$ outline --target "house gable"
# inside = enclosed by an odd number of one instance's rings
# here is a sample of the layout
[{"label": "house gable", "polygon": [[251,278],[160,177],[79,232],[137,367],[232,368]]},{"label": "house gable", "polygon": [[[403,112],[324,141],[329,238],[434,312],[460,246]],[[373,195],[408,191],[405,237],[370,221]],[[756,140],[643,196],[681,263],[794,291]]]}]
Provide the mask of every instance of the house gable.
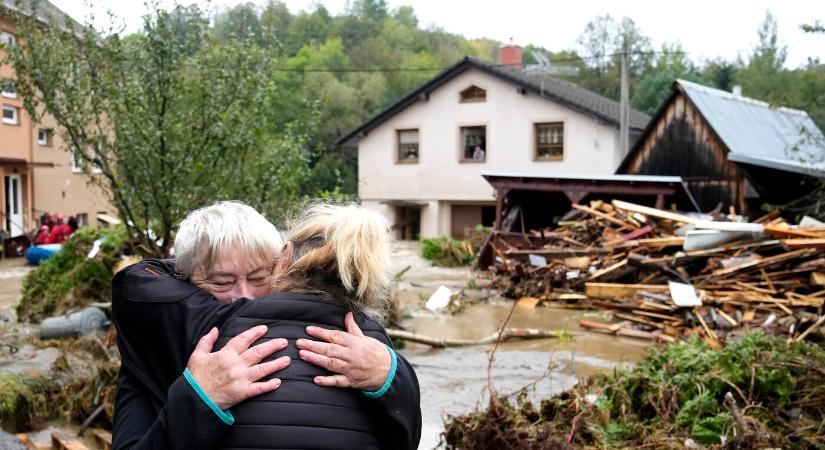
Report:
[{"label": "house gable", "polygon": [[681,176],[687,183],[692,194],[705,209],[712,208],[718,204],[733,205],[741,211],[745,208],[744,200],[746,187],[745,172],[735,163],[728,159],[728,150],[723,142],[688,97],[680,89],[674,89],[673,93],[650,124],[648,128],[624,161],[617,172],[624,174]]},{"label": "house gable", "polygon": [[[584,115],[592,117],[606,124],[617,127],[619,123],[619,103],[566,81],[547,77],[539,77],[506,67],[469,57],[466,57],[454,65],[409,93],[407,95],[367,120],[337,140],[336,145],[341,146],[351,144],[353,140],[363,137],[387,120],[411,106],[421,101],[427,101],[434,92],[446,83],[470,69],[476,69],[513,85],[520,94],[532,93],[541,98],[561,104]],[[630,109],[630,121],[631,135],[644,128],[650,119],[646,114]]]}]

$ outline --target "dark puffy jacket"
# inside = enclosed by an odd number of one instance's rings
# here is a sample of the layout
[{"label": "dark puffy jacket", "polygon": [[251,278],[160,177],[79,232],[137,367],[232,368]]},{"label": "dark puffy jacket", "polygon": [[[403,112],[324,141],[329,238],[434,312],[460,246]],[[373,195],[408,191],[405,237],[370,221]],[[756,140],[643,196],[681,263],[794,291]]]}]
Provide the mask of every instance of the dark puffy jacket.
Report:
[{"label": "dark puffy jacket", "polygon": [[[264,324],[269,327],[267,334],[255,344],[274,338],[286,338],[289,343],[287,348],[266,359],[271,360],[286,355],[292,358],[290,366],[274,375],[282,380],[282,385],[275,391],[249,399],[230,409],[236,423],[220,443],[220,448],[229,449],[369,449],[390,448],[391,436],[381,436],[381,418],[371,401],[359,390],[344,388],[324,388],[313,383],[314,376],[332,375],[328,371],[299,359],[295,341],[300,338],[313,339],[305,331],[306,326],[311,325],[342,330],[346,307],[315,294],[273,293],[241,307],[234,316],[221,327],[221,335],[215,347],[221,348],[233,337],[256,325]],[[356,321],[365,334],[391,346],[391,342],[381,325],[362,314],[355,314]]]}]

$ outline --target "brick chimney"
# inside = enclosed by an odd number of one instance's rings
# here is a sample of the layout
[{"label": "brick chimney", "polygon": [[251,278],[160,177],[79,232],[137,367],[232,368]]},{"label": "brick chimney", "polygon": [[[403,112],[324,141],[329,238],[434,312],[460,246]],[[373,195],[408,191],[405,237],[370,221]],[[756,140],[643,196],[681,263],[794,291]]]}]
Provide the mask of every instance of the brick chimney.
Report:
[{"label": "brick chimney", "polygon": [[500,48],[500,64],[504,65],[510,68],[517,69],[523,69],[522,54],[522,47],[510,44],[509,45],[505,45]]}]

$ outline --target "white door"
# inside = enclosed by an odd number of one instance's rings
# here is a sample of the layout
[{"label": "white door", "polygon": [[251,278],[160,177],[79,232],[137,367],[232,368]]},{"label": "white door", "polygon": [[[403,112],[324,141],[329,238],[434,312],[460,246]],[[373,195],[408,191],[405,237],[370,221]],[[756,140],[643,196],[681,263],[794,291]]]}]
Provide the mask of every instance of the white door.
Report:
[{"label": "white door", "polygon": [[5,180],[6,204],[6,228],[10,233],[11,237],[15,237],[24,234],[23,220],[22,181],[20,175],[6,175]]}]

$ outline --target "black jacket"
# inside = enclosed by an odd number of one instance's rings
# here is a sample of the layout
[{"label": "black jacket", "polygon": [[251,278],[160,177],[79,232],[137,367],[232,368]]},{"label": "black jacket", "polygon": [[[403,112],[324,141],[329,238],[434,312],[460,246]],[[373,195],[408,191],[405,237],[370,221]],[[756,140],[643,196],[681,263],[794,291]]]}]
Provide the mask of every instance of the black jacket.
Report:
[{"label": "black jacket", "polygon": [[[225,303],[218,302],[213,296],[174,276],[174,261],[147,260],[124,269],[113,279],[113,310],[122,362],[115,405],[113,449],[213,449],[234,427],[225,424],[204,404],[181,375],[197,341],[213,326],[222,327],[247,305],[254,303],[247,300]],[[382,443],[383,448],[415,449],[420,439],[421,425],[419,389],[413,368],[399,354],[397,373],[389,391],[380,398],[367,400],[371,417],[378,418],[382,439],[392,438],[392,443]],[[327,388],[333,397],[340,388]],[[301,360],[293,360],[293,366]],[[286,387],[286,381],[279,391]]]},{"label": "black jacket", "polygon": [[[394,436],[381,436],[386,427],[382,411],[360,391],[353,389],[332,389],[316,385],[313,381],[315,376],[331,375],[328,371],[299,359],[294,343],[298,338],[314,339],[305,333],[306,325],[314,325],[330,329],[344,330],[343,318],[349,309],[319,295],[281,292],[270,294],[240,307],[234,316],[223,325],[217,346],[222,347],[233,337],[254,326],[264,324],[270,327],[261,341],[279,337],[286,338],[289,343],[287,348],[271,356],[267,361],[288,354],[292,359],[291,365],[275,375],[283,381],[281,387],[275,391],[252,398],[230,409],[237,422],[221,443],[220,448],[244,449],[253,448],[266,449],[297,448],[362,450],[385,448],[397,448],[398,442],[394,442]],[[391,346],[391,341],[381,325],[360,313],[355,320],[365,334]]]}]

